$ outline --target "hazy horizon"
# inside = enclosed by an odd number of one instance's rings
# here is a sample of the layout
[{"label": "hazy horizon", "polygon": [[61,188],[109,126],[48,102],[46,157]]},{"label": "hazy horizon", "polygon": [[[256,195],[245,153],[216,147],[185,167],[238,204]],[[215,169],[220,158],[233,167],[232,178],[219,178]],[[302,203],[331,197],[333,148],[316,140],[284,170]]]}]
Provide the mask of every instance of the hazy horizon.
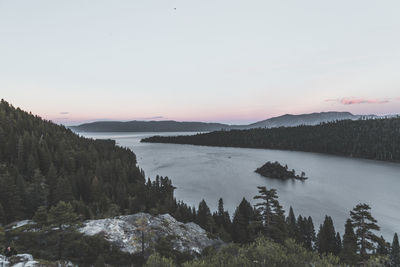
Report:
[{"label": "hazy horizon", "polygon": [[253,1],[162,1],[152,0],[143,2],[125,1],[78,1],[58,2],[48,0],[30,1],[0,1],[0,33],[2,37],[0,44],[0,96],[16,106],[50,120],[69,125],[98,120],[138,120],[152,118],[167,120],[216,122],[234,124],[246,124],[285,114],[299,114],[328,111],[346,111],[356,114],[372,114],[383,115],[400,113],[400,34],[399,2],[351,1],[322,2],[317,0],[281,2]]},{"label": "hazy horizon", "polygon": [[[99,118],[101,119],[87,120],[88,121],[69,122],[65,123],[61,122],[54,122],[59,123],[68,126],[77,126],[83,124],[97,122],[120,122],[141,121],[145,121],[149,122],[152,121],[176,121],[176,120],[164,118],[139,118],[128,120],[103,119]],[[177,121],[180,122],[195,122],[214,123],[218,123],[230,125],[246,125],[277,117],[288,115],[307,115],[312,113],[308,113],[294,114],[287,113],[281,115],[270,117],[263,119],[255,121],[241,121],[241,123],[236,123],[233,119],[233,121],[220,122],[216,121],[199,121],[189,120]],[[352,114],[355,115],[377,115],[375,114]],[[380,116],[391,115],[398,115],[397,113],[395,114],[383,114]],[[323,111],[326,112],[337,112],[335,111]],[[323,113],[321,112],[311,112],[314,113]],[[341,111],[344,112],[348,112],[346,111]]]},{"label": "hazy horizon", "polygon": [[[69,121],[61,120],[62,121],[57,120],[48,119],[54,122],[60,124],[67,126],[76,126],[87,123],[100,122],[114,121],[118,122],[141,121],[167,121],[190,122],[195,122],[214,123],[218,123],[232,125],[246,125],[258,122],[265,120],[286,115],[306,115],[314,113],[333,112],[348,112],[354,115],[379,115],[383,116],[388,115],[399,115],[399,113],[385,114],[374,114],[370,113],[364,114],[355,114],[348,111],[341,111],[330,110],[326,111],[314,112],[307,113],[303,113],[297,114],[287,113],[275,116],[263,118],[264,119],[249,121],[239,121],[235,120],[229,121],[215,121],[209,120],[211,121],[203,120],[204,121],[198,120],[178,120],[170,119],[162,117],[138,118],[128,119],[122,119],[122,120],[110,118],[103,118],[91,119],[80,121],[73,121],[67,120]],[[41,116],[38,114],[36,114],[29,110],[25,110],[21,107],[13,105],[13,103],[9,103],[12,105],[25,111],[30,112],[34,115]],[[2,99],[6,101],[6,99]]]}]

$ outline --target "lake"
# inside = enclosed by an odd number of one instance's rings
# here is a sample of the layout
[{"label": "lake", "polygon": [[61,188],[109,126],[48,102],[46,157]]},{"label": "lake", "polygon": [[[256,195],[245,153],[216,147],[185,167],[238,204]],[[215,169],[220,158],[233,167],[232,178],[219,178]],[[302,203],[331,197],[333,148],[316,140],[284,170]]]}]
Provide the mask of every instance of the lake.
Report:
[{"label": "lake", "polygon": [[[260,149],[232,148],[169,144],[145,143],[140,143],[141,138],[156,135],[176,135],[193,133],[81,133],[83,136],[102,139],[106,138],[115,139],[118,145],[130,148],[137,155],[138,164],[145,172],[147,177],[154,178],[157,174],[161,176],[168,176],[176,187],[175,194],[176,198],[196,207],[201,200],[205,199],[212,212],[216,210],[218,199],[222,196],[226,209],[232,214],[243,197],[255,204],[253,198],[257,193],[257,186],[265,186],[269,188],[276,188],[279,196],[279,200],[287,212],[292,205],[297,218],[298,214],[312,217],[317,231],[326,214],[332,217],[337,231],[344,232],[344,224],[349,215],[349,211],[359,203],[368,203],[372,208],[372,215],[377,219],[381,229],[381,234],[391,243],[394,232],[400,233],[400,164],[342,157],[313,153]],[[287,164],[290,169],[295,169],[297,173],[305,172],[309,179],[305,181],[292,180],[284,181],[262,177],[253,171],[268,161],[278,161],[283,165]]]}]

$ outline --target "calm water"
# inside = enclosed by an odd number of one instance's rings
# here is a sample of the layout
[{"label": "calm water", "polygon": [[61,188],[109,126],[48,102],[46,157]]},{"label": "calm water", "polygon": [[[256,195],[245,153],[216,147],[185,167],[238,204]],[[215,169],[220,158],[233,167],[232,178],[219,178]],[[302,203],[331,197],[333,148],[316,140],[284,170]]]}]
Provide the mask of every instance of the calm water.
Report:
[{"label": "calm water", "polygon": [[[326,214],[332,216],[337,230],[343,233],[345,220],[349,217],[349,211],[357,204],[361,202],[368,203],[372,208],[372,212],[381,227],[381,232],[384,237],[391,242],[394,232],[400,233],[400,164],[333,156],[311,153],[270,150],[235,148],[204,147],[200,146],[167,144],[140,143],[140,139],[156,134],[152,133],[84,133],[86,137],[115,139],[119,145],[132,149],[137,156],[139,166],[145,170],[146,176],[154,178],[157,174],[170,177],[177,188],[175,194],[177,198],[191,205],[197,205],[204,198],[212,210],[216,210],[218,198],[223,197],[226,209],[232,214],[235,208],[243,197],[252,201],[253,196],[257,194],[257,186],[261,185],[277,189],[280,201],[286,211],[292,205],[296,216],[300,214],[313,217],[316,230]],[[304,171],[309,178],[307,181],[282,181],[263,177],[253,171],[267,161],[279,161],[282,165],[286,164],[298,172]],[[182,133],[159,133],[159,135],[176,135]]]}]

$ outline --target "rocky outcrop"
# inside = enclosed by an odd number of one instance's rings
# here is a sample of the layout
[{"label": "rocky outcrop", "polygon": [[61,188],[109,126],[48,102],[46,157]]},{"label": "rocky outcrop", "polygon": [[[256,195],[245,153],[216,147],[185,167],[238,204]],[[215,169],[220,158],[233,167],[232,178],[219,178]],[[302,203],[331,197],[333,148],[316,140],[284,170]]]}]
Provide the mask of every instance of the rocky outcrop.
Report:
[{"label": "rocky outcrop", "polygon": [[0,255],[0,267],[78,267],[78,266],[68,261],[47,262],[42,262],[35,260],[31,254],[18,254],[12,256],[8,258],[2,255]]},{"label": "rocky outcrop", "polygon": [[206,231],[194,223],[181,223],[168,214],[155,216],[145,213],[137,213],[139,214],[120,216],[113,218],[86,221],[83,227],[79,229],[80,232],[90,236],[100,234],[107,240],[115,245],[125,252],[133,254],[141,251],[142,241],[142,232],[144,233],[145,247],[147,248],[158,241],[157,240],[163,237],[170,237],[173,245],[173,248],[181,252],[188,252],[194,254],[199,254],[205,247],[212,246],[218,247],[224,243],[218,239],[212,239],[208,237]]},{"label": "rocky outcrop", "polygon": [[28,254],[18,254],[7,258],[4,256],[0,255],[0,267],[38,267],[40,266],[38,262],[34,260],[32,255]]},{"label": "rocky outcrop", "polygon": [[33,225],[36,223],[31,220],[23,220],[21,221],[20,221],[13,223],[10,225],[12,229],[14,229],[22,227],[26,225]]}]

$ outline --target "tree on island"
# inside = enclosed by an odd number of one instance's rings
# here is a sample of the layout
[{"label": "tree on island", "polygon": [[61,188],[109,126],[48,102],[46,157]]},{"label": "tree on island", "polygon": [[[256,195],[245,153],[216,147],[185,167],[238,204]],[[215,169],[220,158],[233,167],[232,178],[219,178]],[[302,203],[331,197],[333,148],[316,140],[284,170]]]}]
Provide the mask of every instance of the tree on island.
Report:
[{"label": "tree on island", "polygon": [[283,166],[278,162],[277,161],[273,162],[267,161],[264,165],[259,168],[258,168],[254,171],[265,177],[282,179],[286,180],[287,179],[293,179],[306,180],[305,171],[301,172],[301,175],[297,175],[294,169],[290,170],[289,170],[287,165]]},{"label": "tree on island", "polygon": [[350,215],[353,225],[355,229],[355,234],[357,239],[358,251],[360,255],[362,262],[365,263],[368,257],[367,252],[375,249],[375,244],[378,238],[372,231],[377,231],[381,228],[377,225],[377,221],[371,214],[370,209],[371,209],[369,205],[364,203],[360,203],[350,211]]}]

